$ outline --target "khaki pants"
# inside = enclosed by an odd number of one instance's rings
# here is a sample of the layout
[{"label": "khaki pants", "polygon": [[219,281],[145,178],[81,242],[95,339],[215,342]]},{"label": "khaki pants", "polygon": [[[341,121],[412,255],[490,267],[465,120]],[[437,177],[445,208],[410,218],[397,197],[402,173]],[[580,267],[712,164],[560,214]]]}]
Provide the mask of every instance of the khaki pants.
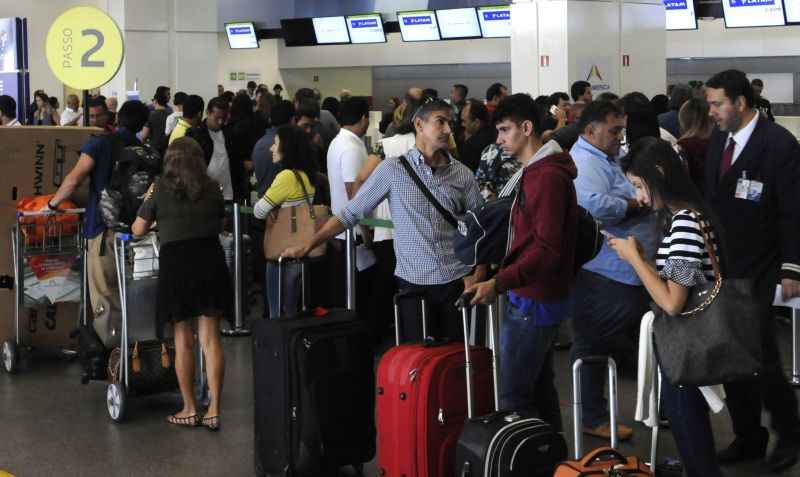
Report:
[{"label": "khaki pants", "polygon": [[121,310],[114,252],[114,233],[106,232],[88,240],[87,256],[89,295],[94,317],[93,326],[99,337],[107,348],[112,348],[118,346],[121,332]]}]

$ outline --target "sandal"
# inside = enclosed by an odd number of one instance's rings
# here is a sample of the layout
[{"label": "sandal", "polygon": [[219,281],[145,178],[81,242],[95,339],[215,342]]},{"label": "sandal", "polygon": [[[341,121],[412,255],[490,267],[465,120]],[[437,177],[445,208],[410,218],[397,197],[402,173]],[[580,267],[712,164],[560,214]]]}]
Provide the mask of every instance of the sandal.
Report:
[{"label": "sandal", "polygon": [[171,424],[179,426],[192,427],[196,427],[200,425],[200,419],[197,414],[185,417],[179,417],[176,415],[172,415],[167,418],[167,421]]},{"label": "sandal", "polygon": [[218,431],[220,428],[220,421],[219,416],[215,416],[211,417],[206,417],[202,418],[202,426],[206,427],[209,431]]}]

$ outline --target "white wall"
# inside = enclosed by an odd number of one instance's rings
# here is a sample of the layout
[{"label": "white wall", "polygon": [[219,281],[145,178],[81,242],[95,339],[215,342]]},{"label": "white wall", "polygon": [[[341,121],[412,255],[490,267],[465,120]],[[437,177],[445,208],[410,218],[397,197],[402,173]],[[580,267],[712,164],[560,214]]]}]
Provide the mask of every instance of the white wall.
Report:
[{"label": "white wall", "polygon": [[712,20],[698,20],[698,30],[667,32],[667,58],[707,58],[795,56],[800,54],[800,26],[760,28],[748,28],[726,29],[722,18]]},{"label": "white wall", "polygon": [[356,96],[373,96],[373,76],[371,67],[351,67],[349,68],[319,68],[297,69],[282,69],[281,74],[285,82],[284,85],[289,95],[293,95],[296,90],[303,87],[317,88],[321,93],[323,98],[330,96],[338,98],[341,90],[348,89]]},{"label": "white wall", "polygon": [[260,79],[254,80],[258,83],[264,83],[271,89],[274,84],[278,83],[286,86],[278,65],[278,43],[284,40],[260,40],[260,49],[234,50],[230,49],[225,33],[219,33],[217,42],[219,55],[219,59],[217,71],[217,81],[224,86],[226,90],[236,91],[245,88],[248,81],[230,80],[230,72],[243,72],[247,74],[256,75]]}]

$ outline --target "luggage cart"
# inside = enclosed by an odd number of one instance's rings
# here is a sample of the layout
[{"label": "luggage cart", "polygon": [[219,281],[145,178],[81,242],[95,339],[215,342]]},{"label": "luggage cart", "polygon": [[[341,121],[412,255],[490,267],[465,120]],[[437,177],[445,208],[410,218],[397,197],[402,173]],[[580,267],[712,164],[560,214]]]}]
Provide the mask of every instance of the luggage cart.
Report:
[{"label": "luggage cart", "polygon": [[[169,352],[171,343],[157,341],[156,316],[156,299],[158,276],[158,245],[152,234],[138,239],[128,233],[115,233],[114,250],[119,288],[121,311],[121,327],[120,346],[112,352],[109,362],[109,383],[106,390],[106,404],[110,418],[115,422],[121,422],[126,418],[129,398],[133,396],[144,396],[160,393],[175,392],[179,390],[174,367],[174,353],[170,354],[170,366],[159,370],[153,365],[157,372],[137,373],[132,370],[132,353],[141,352],[156,346]],[[204,358],[198,342],[196,346],[199,379],[195,382],[200,404],[205,404],[208,397]],[[141,250],[151,249],[153,253],[136,253],[137,248]]]},{"label": "luggage cart", "polygon": [[[24,309],[29,311],[28,333],[35,333],[38,314],[36,307],[47,304],[45,327],[51,330],[55,329],[56,302],[76,302],[80,304],[77,323],[87,324],[88,309],[86,241],[83,236],[82,219],[83,209],[68,209],[56,211],[17,212],[17,220],[11,231],[11,242],[14,278],[14,340],[2,343],[1,357],[4,369],[9,373],[18,372],[21,354],[47,350],[47,347],[35,348],[29,343],[25,343],[20,323]],[[59,288],[51,288],[49,294],[40,289],[34,293],[33,288],[26,290],[26,280],[33,286],[40,285],[31,264],[37,261],[41,271],[54,264],[47,264],[48,260],[56,261],[56,265],[68,268],[67,275],[48,279],[50,286],[63,279],[65,285],[76,271],[80,285],[77,294],[73,292],[58,296],[53,294]],[[56,348],[56,354],[73,360],[77,355],[77,351],[65,348]]]}]

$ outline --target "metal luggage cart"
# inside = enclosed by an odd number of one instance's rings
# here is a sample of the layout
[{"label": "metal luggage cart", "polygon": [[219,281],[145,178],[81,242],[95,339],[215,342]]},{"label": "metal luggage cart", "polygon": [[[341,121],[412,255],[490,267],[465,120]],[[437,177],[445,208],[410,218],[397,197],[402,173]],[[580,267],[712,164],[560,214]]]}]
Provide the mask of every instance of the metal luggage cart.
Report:
[{"label": "metal luggage cart", "polygon": [[[83,235],[82,215],[85,209],[69,209],[56,211],[17,212],[17,220],[11,231],[11,242],[14,277],[14,301],[14,340],[2,342],[2,361],[4,369],[10,373],[18,372],[21,354],[48,350],[48,347],[35,348],[29,343],[25,343],[20,323],[24,309],[29,311],[28,333],[35,333],[39,306],[47,305],[45,327],[51,330],[55,329],[56,303],[75,302],[80,303],[77,323],[87,324],[88,309],[86,241]],[[49,279],[47,283],[50,295],[41,288],[35,291],[33,287],[42,284],[31,266],[32,262],[39,262],[40,271],[54,264],[40,262],[54,259],[56,265],[68,268],[67,275]],[[76,350],[59,347],[55,350],[57,355],[71,359],[77,356]],[[62,293],[71,280],[75,283],[75,272],[80,283],[79,288],[68,293]],[[32,286],[26,290],[26,281]],[[56,283],[62,280],[60,289]],[[63,294],[56,296],[55,292]]]},{"label": "metal luggage cart", "polygon": [[[140,396],[179,391],[172,354],[170,367],[157,374],[157,382],[150,375],[146,380],[132,371],[131,354],[135,343],[155,343],[159,345],[156,321],[156,299],[158,275],[158,244],[151,234],[138,239],[128,233],[115,233],[114,250],[119,288],[121,311],[121,327],[120,346],[112,354],[109,360],[109,382],[106,392],[106,404],[109,415],[114,422],[122,422],[126,417],[129,397]],[[196,380],[196,393],[201,404],[207,403],[208,395],[204,358],[199,343],[195,346],[199,379]]]}]

